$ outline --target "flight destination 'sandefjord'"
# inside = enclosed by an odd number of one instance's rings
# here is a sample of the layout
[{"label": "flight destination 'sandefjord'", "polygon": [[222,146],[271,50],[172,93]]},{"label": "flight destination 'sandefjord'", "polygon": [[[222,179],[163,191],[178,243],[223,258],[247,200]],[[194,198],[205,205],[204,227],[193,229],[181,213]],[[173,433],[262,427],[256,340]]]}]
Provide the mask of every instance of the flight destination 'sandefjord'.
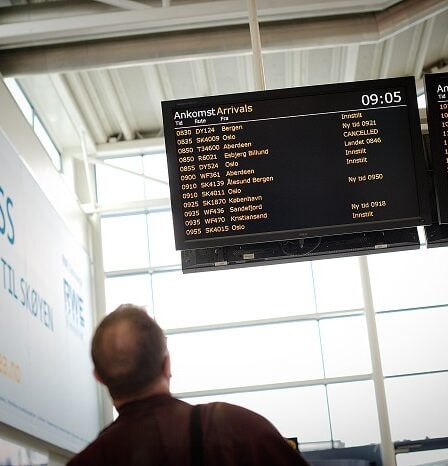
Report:
[{"label": "flight destination 'sandefjord'", "polygon": [[414,78],[396,78],[392,79],[238,94],[162,103],[176,245],[177,249],[191,249],[396,228],[421,225],[429,222],[424,192],[424,168]]}]

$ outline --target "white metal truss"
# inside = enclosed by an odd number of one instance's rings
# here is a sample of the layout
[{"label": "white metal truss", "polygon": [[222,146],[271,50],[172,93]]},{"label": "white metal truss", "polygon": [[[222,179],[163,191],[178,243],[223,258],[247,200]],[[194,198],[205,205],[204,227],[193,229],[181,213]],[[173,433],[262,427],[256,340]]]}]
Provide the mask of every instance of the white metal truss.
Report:
[{"label": "white metal truss", "polygon": [[124,111],[120,99],[125,99],[123,90],[117,89],[116,85],[114,85],[112,72],[108,70],[102,70],[97,72],[97,75],[100,85],[108,99],[108,105],[111,109],[114,117],[117,123],[121,133],[127,141],[134,139],[134,135]]},{"label": "white metal truss", "polygon": [[108,137],[102,125],[95,106],[94,106],[92,101],[83,82],[81,75],[76,73],[70,73],[61,78],[67,82],[75,100],[79,108],[79,112],[83,115],[85,115],[85,120],[88,124],[88,134],[91,134],[97,143],[103,143],[107,141]]},{"label": "white metal truss", "polygon": [[416,56],[417,57],[414,71],[414,75],[419,78],[422,74],[424,65],[424,61],[426,57],[430,43],[431,36],[433,31],[435,19],[434,16],[425,22],[419,49]]},{"label": "white metal truss", "polygon": [[[152,103],[151,108],[156,109],[155,116],[160,127],[162,127],[162,115],[160,109],[160,102],[166,99],[166,96],[163,84],[156,66],[142,66],[141,71],[150,101]],[[165,82],[165,87],[169,86],[169,82]]]},{"label": "white metal truss", "polygon": [[[161,198],[159,199],[144,200],[122,203],[107,204],[95,205],[93,203],[87,204],[83,204],[82,207],[84,212],[89,215],[96,214],[116,214],[150,210],[155,210],[170,209],[170,198]],[[155,181],[157,180],[153,179],[151,180]]]},{"label": "white metal truss", "polygon": [[394,45],[395,38],[392,37],[386,40],[384,44],[382,57],[381,61],[380,68],[379,78],[384,78],[388,77],[392,60],[392,56]]},{"label": "white metal truss", "polygon": [[90,132],[88,125],[75,100],[64,78],[59,74],[50,74],[49,77],[67,113],[71,119],[74,127],[78,133],[79,141],[83,137],[82,134],[84,131],[86,148],[89,153],[94,153],[96,149],[95,142]]}]

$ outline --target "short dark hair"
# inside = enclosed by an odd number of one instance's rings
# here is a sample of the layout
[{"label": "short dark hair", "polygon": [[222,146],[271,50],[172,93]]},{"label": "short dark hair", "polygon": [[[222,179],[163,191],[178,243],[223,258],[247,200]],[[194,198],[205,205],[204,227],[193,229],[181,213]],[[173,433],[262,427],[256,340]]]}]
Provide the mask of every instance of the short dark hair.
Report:
[{"label": "short dark hair", "polygon": [[147,313],[143,308],[130,304],[124,304],[104,318],[95,331],[92,342],[91,353],[96,372],[107,387],[112,397],[117,398],[135,395],[155,381],[162,374],[164,361],[166,354],[166,341],[163,331],[159,326]]}]

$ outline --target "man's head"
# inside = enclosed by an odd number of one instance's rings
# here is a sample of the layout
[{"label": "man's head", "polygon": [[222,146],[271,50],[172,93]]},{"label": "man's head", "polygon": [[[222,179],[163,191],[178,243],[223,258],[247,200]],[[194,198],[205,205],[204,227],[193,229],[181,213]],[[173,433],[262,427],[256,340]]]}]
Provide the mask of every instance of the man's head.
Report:
[{"label": "man's head", "polygon": [[143,308],[130,304],[120,305],[114,312],[104,318],[96,330],[93,338],[91,352],[97,378],[106,385],[113,399],[127,399],[139,394],[158,381],[164,375],[168,376],[169,363],[165,337],[160,327],[146,312]]}]

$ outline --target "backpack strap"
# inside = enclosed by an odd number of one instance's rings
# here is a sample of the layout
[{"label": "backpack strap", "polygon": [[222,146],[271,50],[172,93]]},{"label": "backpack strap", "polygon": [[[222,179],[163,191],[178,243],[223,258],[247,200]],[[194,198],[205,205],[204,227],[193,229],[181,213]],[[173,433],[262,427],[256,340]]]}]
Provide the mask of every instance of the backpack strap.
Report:
[{"label": "backpack strap", "polygon": [[194,405],[192,411],[190,421],[190,431],[191,453],[191,466],[204,466],[203,457],[202,427],[201,422],[200,409],[200,405]]}]

